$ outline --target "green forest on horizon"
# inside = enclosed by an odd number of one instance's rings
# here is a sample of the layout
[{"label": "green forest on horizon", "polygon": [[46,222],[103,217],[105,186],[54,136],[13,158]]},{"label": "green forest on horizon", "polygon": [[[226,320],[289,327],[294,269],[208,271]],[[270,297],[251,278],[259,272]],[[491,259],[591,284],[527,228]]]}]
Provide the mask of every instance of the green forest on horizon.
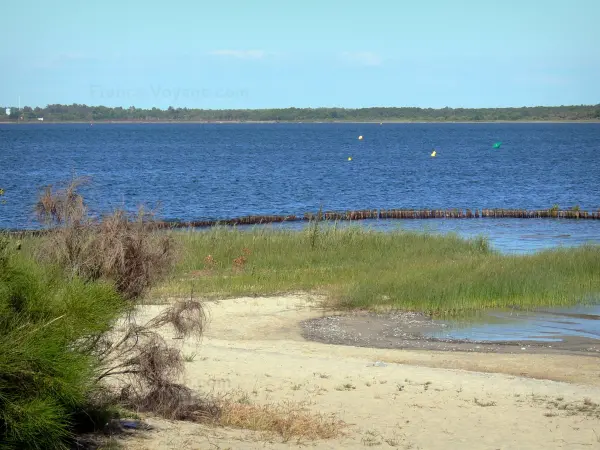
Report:
[{"label": "green forest on horizon", "polygon": [[96,106],[77,104],[68,105],[52,104],[43,108],[26,106],[20,109],[10,106],[10,115],[6,114],[5,106],[0,109],[0,122],[36,122],[41,118],[46,122],[95,121],[187,121],[210,122],[216,121],[265,122],[281,121],[286,122],[317,121],[355,121],[360,122],[397,121],[442,122],[465,121],[587,121],[600,120],[600,105],[547,106],[500,108],[441,108],[391,107],[347,108],[294,108],[248,109],[195,109],[170,107],[166,109],[153,108],[149,109]]}]

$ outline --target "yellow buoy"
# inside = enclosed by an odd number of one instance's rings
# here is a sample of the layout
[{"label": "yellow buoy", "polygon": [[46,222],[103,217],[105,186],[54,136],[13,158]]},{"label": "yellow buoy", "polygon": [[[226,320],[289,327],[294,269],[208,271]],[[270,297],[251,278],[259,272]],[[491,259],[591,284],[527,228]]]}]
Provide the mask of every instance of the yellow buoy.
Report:
[{"label": "yellow buoy", "polygon": [[435,150],[431,153],[431,157],[435,157],[436,155],[436,151]]},{"label": "yellow buoy", "polygon": [[363,136],[361,135],[357,138],[360,140],[364,139],[363,138]]},{"label": "yellow buoy", "polygon": [[348,161],[352,161],[352,157],[348,157]]}]

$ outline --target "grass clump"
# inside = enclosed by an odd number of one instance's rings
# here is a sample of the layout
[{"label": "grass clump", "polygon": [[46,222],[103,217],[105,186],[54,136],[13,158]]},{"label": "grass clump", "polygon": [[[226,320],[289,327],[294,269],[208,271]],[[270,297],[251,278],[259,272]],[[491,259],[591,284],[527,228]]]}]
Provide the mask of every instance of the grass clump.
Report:
[{"label": "grass clump", "polygon": [[[594,299],[600,291],[600,246],[593,246],[545,251],[531,255],[504,255],[491,250],[485,239],[464,240],[454,235],[444,236],[402,231],[379,232],[357,227],[338,228],[326,224],[318,231],[318,239],[314,239],[315,231],[311,226],[303,231],[263,229],[244,231],[228,228],[217,228],[206,231],[174,233],[184,252],[172,277],[158,288],[157,293],[181,294],[192,286],[194,290],[215,296],[266,295],[295,291],[315,291],[325,293],[331,306],[346,308],[393,308],[439,314],[455,314],[489,308],[519,307],[526,308],[554,305],[566,305]],[[242,267],[233,267],[231,263],[244,252],[245,259]]]},{"label": "grass clump", "polygon": [[220,426],[253,430],[277,436],[284,442],[288,442],[294,439],[298,441],[309,440],[331,439],[340,436],[344,424],[333,416],[310,412],[303,404],[292,402],[260,405],[243,402],[227,401],[220,404],[220,413],[216,422]]}]

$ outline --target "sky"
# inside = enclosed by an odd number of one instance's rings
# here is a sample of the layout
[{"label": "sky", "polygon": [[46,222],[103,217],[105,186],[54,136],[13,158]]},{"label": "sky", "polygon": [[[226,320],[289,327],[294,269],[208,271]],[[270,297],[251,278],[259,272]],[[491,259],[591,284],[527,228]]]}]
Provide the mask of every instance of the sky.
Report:
[{"label": "sky", "polygon": [[296,2],[256,0],[169,0],[104,0],[100,2],[30,0],[3,2],[1,10],[3,37],[0,41],[0,106],[35,106],[58,103],[150,108],[180,107],[213,109],[234,108],[414,106],[419,107],[512,107],[546,105],[600,104],[600,0],[369,0],[307,0]]}]

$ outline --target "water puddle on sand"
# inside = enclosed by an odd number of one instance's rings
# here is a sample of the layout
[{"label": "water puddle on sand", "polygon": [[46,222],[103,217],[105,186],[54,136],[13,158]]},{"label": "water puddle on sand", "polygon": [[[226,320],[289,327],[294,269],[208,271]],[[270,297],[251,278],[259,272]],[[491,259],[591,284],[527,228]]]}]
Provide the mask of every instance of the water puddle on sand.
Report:
[{"label": "water puddle on sand", "polygon": [[561,342],[574,338],[584,338],[600,341],[600,305],[586,306],[582,305],[568,308],[548,308],[535,311],[492,311],[486,312],[475,321],[466,322],[450,321],[434,321],[441,325],[441,328],[423,333],[426,337],[437,339],[482,342],[500,342],[523,341],[548,342]]}]

